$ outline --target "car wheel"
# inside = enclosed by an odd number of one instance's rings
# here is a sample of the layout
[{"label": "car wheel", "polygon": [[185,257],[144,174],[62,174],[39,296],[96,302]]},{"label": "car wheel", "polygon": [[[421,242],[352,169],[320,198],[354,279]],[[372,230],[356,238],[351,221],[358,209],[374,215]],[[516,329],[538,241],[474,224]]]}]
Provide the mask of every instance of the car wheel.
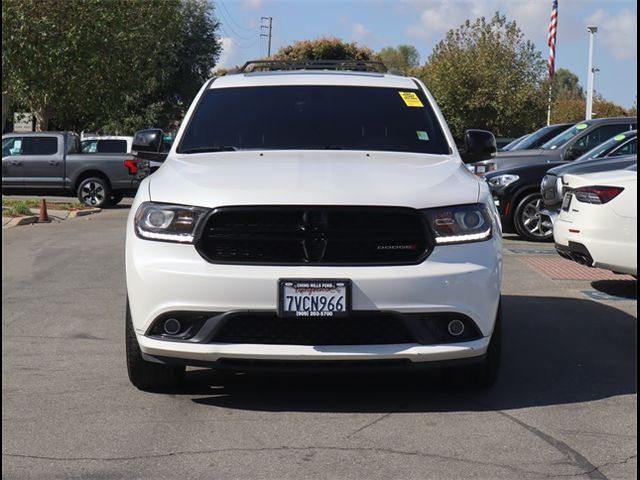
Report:
[{"label": "car wheel", "polygon": [[553,239],[553,224],[549,216],[542,214],[543,204],[541,193],[533,193],[524,197],[518,204],[514,212],[513,224],[518,235],[528,240],[539,242],[549,241]]},{"label": "car wheel", "polygon": [[498,376],[499,372],[501,353],[502,334],[501,305],[499,305],[494,328],[485,358],[481,363],[474,364],[467,366],[446,369],[444,378],[446,383],[450,386],[468,388],[483,389],[491,387],[495,382]]},{"label": "car wheel", "polygon": [[111,196],[109,203],[109,205],[113,206],[118,204],[124,197],[125,196],[121,193],[112,193]]},{"label": "car wheel", "polygon": [[90,207],[102,207],[108,205],[111,198],[111,193],[109,184],[105,179],[98,177],[90,177],[81,181],[78,187],[77,195],[80,202]]},{"label": "car wheel", "polygon": [[125,335],[126,357],[128,375],[132,384],[140,390],[154,392],[171,391],[179,387],[185,377],[185,366],[179,366],[165,365],[144,360],[134,331],[128,302],[127,301],[126,312],[126,328]]}]

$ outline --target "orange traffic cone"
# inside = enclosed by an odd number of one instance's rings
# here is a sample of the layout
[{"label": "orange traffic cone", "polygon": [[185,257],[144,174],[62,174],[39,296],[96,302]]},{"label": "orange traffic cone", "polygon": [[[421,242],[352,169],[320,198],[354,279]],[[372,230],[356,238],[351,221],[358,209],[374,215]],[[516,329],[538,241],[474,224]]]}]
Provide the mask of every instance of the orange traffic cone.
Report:
[{"label": "orange traffic cone", "polygon": [[50,222],[47,211],[46,200],[43,198],[41,201],[38,223],[45,223]]}]

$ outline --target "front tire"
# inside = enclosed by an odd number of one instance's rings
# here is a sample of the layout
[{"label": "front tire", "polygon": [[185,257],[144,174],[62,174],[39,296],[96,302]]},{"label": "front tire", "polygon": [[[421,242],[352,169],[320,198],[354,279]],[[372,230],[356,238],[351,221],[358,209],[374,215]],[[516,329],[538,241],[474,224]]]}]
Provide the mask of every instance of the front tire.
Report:
[{"label": "front tire", "polygon": [[497,379],[499,372],[500,365],[502,336],[501,305],[499,305],[493,332],[491,338],[484,360],[480,363],[467,366],[447,369],[445,372],[445,380],[448,385],[455,387],[459,387],[479,389],[486,389],[491,387]]},{"label": "front tire", "polygon": [[111,206],[114,206],[118,204],[124,198],[124,194],[123,194],[119,192],[112,192],[110,200],[108,204]]},{"label": "front tire", "polygon": [[156,392],[171,391],[180,386],[184,379],[186,368],[182,366],[165,365],[146,361],[142,357],[141,351],[134,331],[128,301],[126,307],[126,328],[125,335],[126,357],[128,375],[131,382],[134,386],[143,391]]},{"label": "front tire", "polygon": [[99,208],[108,205],[111,199],[111,189],[107,180],[99,177],[90,177],[81,181],[77,190],[77,195],[80,202],[89,207]]},{"label": "front tire", "polygon": [[514,211],[513,224],[518,235],[525,239],[530,241],[541,242],[551,241],[553,238],[553,224],[551,220],[548,216],[541,213],[543,206],[542,194],[538,193],[531,193],[519,201]]}]

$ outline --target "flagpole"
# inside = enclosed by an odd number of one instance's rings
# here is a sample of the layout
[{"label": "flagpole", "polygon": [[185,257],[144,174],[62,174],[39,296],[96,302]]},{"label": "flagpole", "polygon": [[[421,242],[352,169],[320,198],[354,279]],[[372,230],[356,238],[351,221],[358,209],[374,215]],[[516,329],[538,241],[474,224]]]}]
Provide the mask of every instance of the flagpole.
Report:
[{"label": "flagpole", "polygon": [[548,102],[547,121],[547,125],[548,127],[551,123],[551,118],[552,98],[552,78],[551,78],[549,83],[548,96]]},{"label": "flagpole", "polygon": [[552,93],[553,81],[555,70],[555,53],[557,29],[558,7],[558,0],[554,0],[553,2],[549,28],[548,43],[549,49],[548,70],[549,84],[548,99],[547,122],[548,127],[551,123]]}]

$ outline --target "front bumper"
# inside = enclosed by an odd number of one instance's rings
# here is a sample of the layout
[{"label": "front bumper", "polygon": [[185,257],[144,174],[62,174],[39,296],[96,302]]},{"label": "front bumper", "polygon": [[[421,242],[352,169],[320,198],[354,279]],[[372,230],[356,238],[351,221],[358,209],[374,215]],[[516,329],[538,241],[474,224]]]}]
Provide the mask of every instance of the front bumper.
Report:
[{"label": "front bumper", "polygon": [[[452,361],[460,359],[480,359],[486,353],[498,309],[501,283],[501,239],[499,234],[484,242],[436,247],[425,261],[417,265],[363,267],[275,266],[227,265],[207,263],[196,251],[194,246],[143,240],[135,236],[131,219],[128,226],[126,266],[128,296],[133,324],[141,350],[150,359],[171,359],[191,365],[216,365],[229,360],[316,361],[356,361],[399,360],[414,363]],[[481,338],[458,343],[432,344],[407,343],[359,345],[305,345],[250,343],[196,343],[162,340],[148,335],[151,324],[163,314],[175,311],[208,312],[250,311],[277,312],[278,282],[282,278],[334,279],[347,277],[352,283],[352,308],[354,312],[446,313],[458,313],[471,319],[479,330]]]}]

